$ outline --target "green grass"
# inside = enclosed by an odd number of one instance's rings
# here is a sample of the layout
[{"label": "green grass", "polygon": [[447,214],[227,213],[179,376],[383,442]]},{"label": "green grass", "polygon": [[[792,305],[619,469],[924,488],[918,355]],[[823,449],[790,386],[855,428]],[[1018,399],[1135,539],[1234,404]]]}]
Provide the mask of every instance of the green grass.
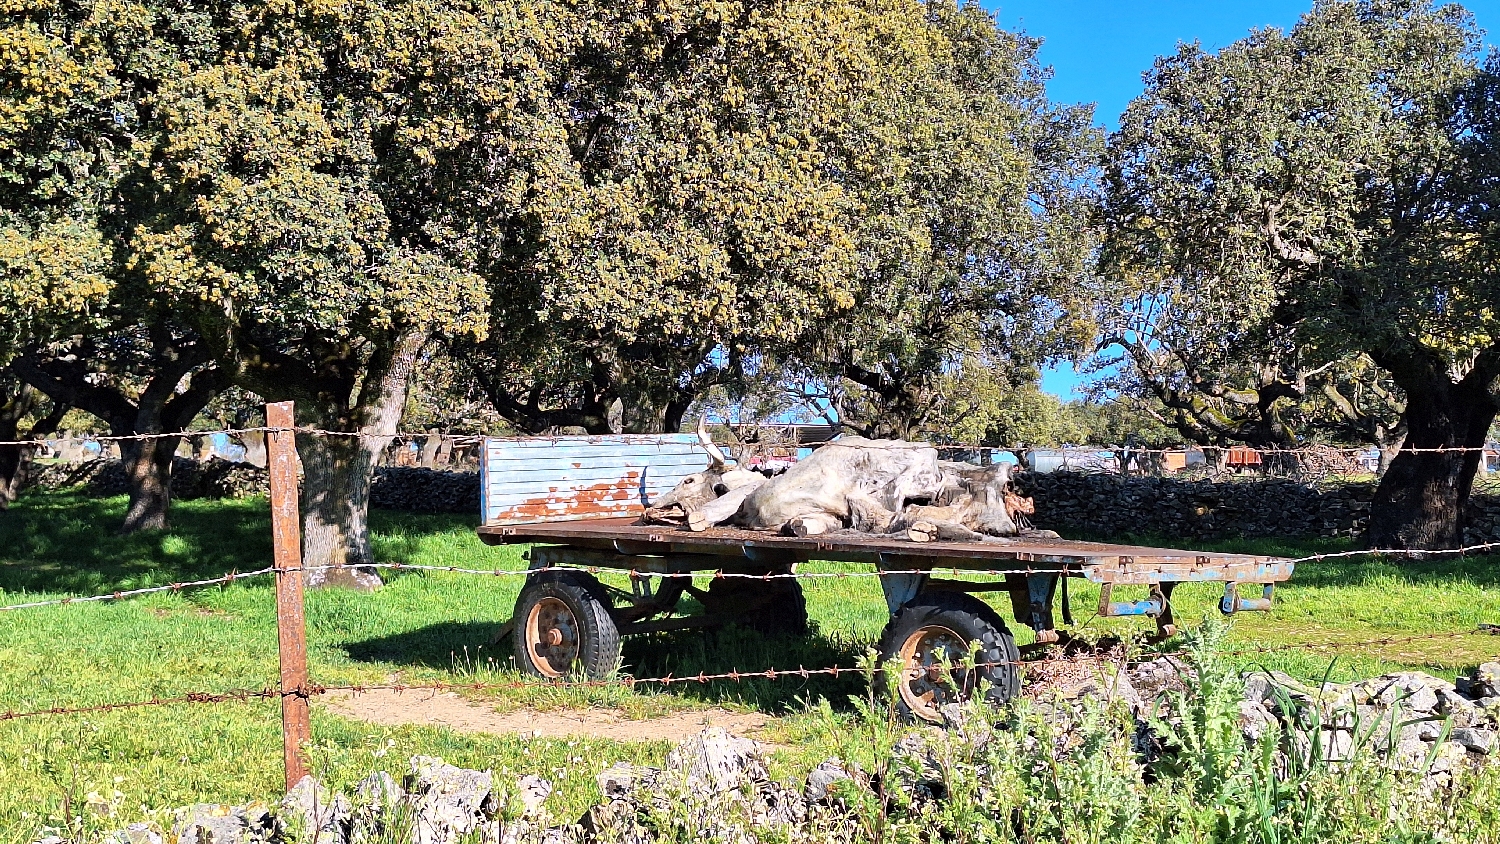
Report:
[{"label": "green grass", "polygon": [[[268,578],[224,587],[123,601],[0,613],[0,710],[26,710],[272,686],[277,677],[273,591]],[[152,707],[99,714],[0,722],[0,842],[24,840],[71,797],[120,790],[127,811],[205,801],[247,801],[279,792],[279,714],[273,702]],[[1406,667],[1452,676],[1500,653],[1500,639],[1484,636],[1380,647],[1351,644],[1374,638],[1471,629],[1481,622],[1500,622],[1500,574],[1493,557],[1420,563],[1352,562],[1305,564],[1278,593],[1275,612],[1241,616],[1231,636],[1238,646],[1342,641],[1333,673],[1347,677]],[[264,500],[176,503],[171,532],[115,537],[125,501],[54,492],[30,495],[0,517],[0,604],[168,583],[266,567],[270,558],[269,522]],[[385,571],[387,586],[375,593],[311,592],[306,599],[310,656],[314,680],[327,684],[519,679],[508,670],[509,647],[489,645],[521,586],[519,578]],[[569,742],[461,735],[438,729],[373,727],[314,709],[315,767],[334,783],[347,783],[380,766],[399,774],[412,753],[438,754],[456,764],[542,774],[556,780],[559,816],[580,812],[597,797],[592,775],[615,760],[658,761],[666,743]],[[745,632],[659,634],[627,642],[626,670],[635,676],[849,665],[873,643],[885,621],[884,601],[874,577],[803,581],[817,633],[803,640],[770,642]],[[794,748],[779,755],[778,770],[798,777],[834,744],[803,712],[820,697],[841,705],[865,686],[858,676],[684,685],[632,694],[624,689],[561,689],[537,684],[480,695],[498,708],[612,705],[638,716],[662,710],[721,705],[788,715],[772,735]],[[491,569],[525,568],[520,549],[486,547],[473,535],[474,518],[374,512],[375,549],[381,561]],[[1309,678],[1321,677],[1335,652],[1288,651],[1240,658]],[[1346,547],[1337,543],[1255,541],[1202,544],[1198,548],[1296,556]],[[1139,622],[1090,618],[1098,590],[1074,580],[1073,605],[1083,629],[1104,634],[1143,629]],[[1174,599],[1179,620],[1190,621],[1212,611],[1220,591],[1208,584],[1179,587]],[[862,570],[825,563],[813,570]]]}]

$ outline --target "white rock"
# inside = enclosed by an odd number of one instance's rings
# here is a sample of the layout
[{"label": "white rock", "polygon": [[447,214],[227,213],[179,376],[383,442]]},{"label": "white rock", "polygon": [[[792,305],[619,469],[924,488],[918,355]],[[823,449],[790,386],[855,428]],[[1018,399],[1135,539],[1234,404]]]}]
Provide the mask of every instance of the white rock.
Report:
[{"label": "white rock", "polygon": [[764,781],[769,779],[764,758],[756,742],[731,735],[721,728],[709,728],[693,738],[681,743],[668,753],[665,768],[684,772],[690,786],[716,793],[737,790],[750,781]]},{"label": "white rock", "polygon": [[344,844],[347,840],[346,830],[350,821],[351,813],[347,800],[341,795],[334,796],[311,775],[305,775],[285,796],[280,803],[283,816],[296,819],[300,833],[309,839],[330,844]]},{"label": "white rock", "polygon": [[411,844],[454,844],[496,816],[498,807],[492,791],[492,775],[488,772],[463,769],[448,764],[437,758],[417,756],[411,760],[413,774],[410,792],[410,807],[419,820],[415,827],[416,835]]},{"label": "white rock", "polygon": [[1488,754],[1495,748],[1495,732],[1487,729],[1470,727],[1461,727],[1453,730],[1450,736],[1452,741],[1462,745],[1470,752]]},{"label": "white rock", "polygon": [[807,803],[825,803],[830,797],[830,791],[834,783],[841,780],[849,780],[851,777],[843,761],[837,758],[830,758],[821,762],[809,773],[804,790],[804,797]]},{"label": "white rock", "polygon": [[1277,721],[1261,702],[1252,700],[1239,701],[1239,727],[1246,740],[1252,743],[1258,742],[1272,727]]},{"label": "white rock", "polygon": [[518,797],[523,807],[523,817],[534,818],[540,815],[543,803],[553,790],[552,785],[546,780],[535,775],[525,775],[518,780],[516,785]]}]

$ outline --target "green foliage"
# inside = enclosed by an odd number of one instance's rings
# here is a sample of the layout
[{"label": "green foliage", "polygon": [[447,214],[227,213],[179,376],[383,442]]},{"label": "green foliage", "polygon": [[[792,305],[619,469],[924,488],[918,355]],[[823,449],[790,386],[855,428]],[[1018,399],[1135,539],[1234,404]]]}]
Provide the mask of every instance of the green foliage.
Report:
[{"label": "green foliage", "polygon": [[[1289,31],[1263,29],[1213,54],[1192,43],[1158,60],[1111,140],[1103,219],[1107,231],[1101,267],[1117,300],[1142,301],[1182,315],[1194,348],[1184,375],[1233,391],[1253,383],[1252,422],[1276,428],[1276,414],[1253,410],[1285,396],[1286,374],[1366,355],[1404,391],[1407,446],[1431,449],[1480,446],[1498,408],[1500,278],[1494,272],[1496,158],[1490,145],[1497,110],[1492,72],[1479,67],[1480,33],[1463,7],[1422,0],[1321,0]],[[1376,498],[1369,541],[1376,547],[1455,547],[1461,543],[1460,515],[1475,468],[1456,453],[1432,452],[1396,456]]]},{"label": "green foliage", "polygon": [[1056,106],[1045,95],[1046,72],[1035,59],[1039,41],[998,29],[991,15],[972,3],[933,2],[926,5],[924,22],[897,18],[878,46],[878,78],[855,106],[834,151],[852,205],[857,281],[850,321],[830,325],[811,347],[798,346],[788,353],[795,366],[835,386],[844,420],[871,433],[909,436],[937,422],[945,401],[967,401],[954,393],[960,372],[975,378],[987,367],[995,383],[1023,384],[1026,368],[1083,340],[1073,317],[1077,284],[1092,243],[1086,230],[1088,172],[1099,141],[1088,107]]},{"label": "green foliage", "polygon": [[[84,320],[109,292],[111,284],[104,271],[109,249],[95,227],[100,176],[117,163],[115,153],[129,148],[109,123],[101,120],[117,91],[106,74],[108,63],[95,36],[86,26],[76,28],[59,2],[26,2],[8,5],[0,22],[0,365],[23,345]],[[69,119],[83,110],[93,115],[93,124],[81,134]],[[110,150],[101,161],[96,155],[106,144]]]}]

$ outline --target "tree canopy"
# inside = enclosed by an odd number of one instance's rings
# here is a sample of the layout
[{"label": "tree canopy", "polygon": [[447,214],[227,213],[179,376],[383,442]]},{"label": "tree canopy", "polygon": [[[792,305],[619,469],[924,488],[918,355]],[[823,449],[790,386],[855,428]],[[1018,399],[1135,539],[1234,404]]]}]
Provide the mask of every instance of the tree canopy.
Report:
[{"label": "tree canopy", "polygon": [[[1479,447],[1496,411],[1493,385],[1500,369],[1495,320],[1499,278],[1485,262],[1493,235],[1482,227],[1492,208],[1479,188],[1493,181],[1478,133],[1486,97],[1479,93],[1478,34],[1466,10],[1418,0],[1321,0],[1291,31],[1261,30],[1213,55],[1193,44],[1159,60],[1147,78],[1147,90],[1127,111],[1112,142],[1108,178],[1106,265],[1112,278],[1129,290],[1172,296],[1182,286],[1196,291],[1192,308],[1227,325],[1273,324],[1294,332],[1298,345],[1329,360],[1364,352],[1406,392],[1407,445],[1418,448]],[[1373,511],[1368,542],[1448,547],[1461,541],[1461,511],[1477,462],[1477,452],[1407,452],[1398,456],[1386,474]]]},{"label": "tree canopy", "polygon": [[792,369],[844,397],[852,426],[874,436],[914,436],[940,420],[961,372],[1016,388],[1035,378],[1034,366],[1085,341],[1078,293],[1093,241],[1087,226],[1092,169],[1101,141],[1089,107],[1056,105],[1045,97],[1046,70],[1036,60],[1040,40],[1000,30],[991,15],[975,5],[932,2],[923,17],[906,16],[871,34],[879,75],[852,108],[830,154],[851,204],[854,271],[850,314],[782,353]]}]

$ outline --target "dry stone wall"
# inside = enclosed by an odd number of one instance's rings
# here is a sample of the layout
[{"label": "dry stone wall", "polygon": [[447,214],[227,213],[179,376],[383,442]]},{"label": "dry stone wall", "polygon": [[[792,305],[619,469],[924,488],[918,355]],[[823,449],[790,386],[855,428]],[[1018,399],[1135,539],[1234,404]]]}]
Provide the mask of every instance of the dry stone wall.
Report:
[{"label": "dry stone wall", "polygon": [[[423,512],[478,514],[479,510],[479,475],[473,472],[456,472],[391,466],[376,467],[371,492],[371,505],[378,508]],[[214,460],[203,462],[178,457],[174,462],[172,492],[177,500],[236,498],[268,494],[268,478],[266,470],[248,464]],[[30,485],[45,488],[83,487],[90,495],[102,497],[126,494],[126,475],[121,461],[96,460],[81,463],[40,465],[33,469]]]},{"label": "dry stone wall", "polygon": [[[1133,477],[1075,472],[1056,472],[1048,474],[1021,474],[1016,481],[1021,491],[1036,500],[1035,525],[1064,535],[1113,536],[1140,535],[1204,539],[1239,537],[1350,537],[1360,535],[1367,522],[1375,485],[1366,483],[1309,486],[1285,479],[1185,480],[1167,477]],[[479,513],[479,474],[386,465],[375,470],[372,506],[413,512]],[[266,471],[244,463],[178,458],[174,464],[173,495],[179,499],[242,497],[267,493]],[[92,495],[106,496],[126,493],[126,477],[120,461],[97,460],[83,463],[41,465],[33,472],[32,485],[46,487],[84,486]],[[1467,541],[1471,544],[1500,540],[1500,494],[1476,493],[1470,498]]]},{"label": "dry stone wall", "polygon": [[[1081,533],[1094,536],[1148,535],[1200,539],[1240,537],[1351,537],[1361,534],[1368,521],[1375,484],[1362,483],[1310,486],[1283,479],[1187,480],[1165,477],[1123,477],[1118,475],[1057,472],[1046,474],[1025,474],[1018,477],[1019,489],[1034,498],[1036,511],[1032,519],[1038,528],[1053,529],[1065,537]],[[1500,496],[1478,492],[1470,498],[1466,541],[1471,544],[1500,540]]]}]

